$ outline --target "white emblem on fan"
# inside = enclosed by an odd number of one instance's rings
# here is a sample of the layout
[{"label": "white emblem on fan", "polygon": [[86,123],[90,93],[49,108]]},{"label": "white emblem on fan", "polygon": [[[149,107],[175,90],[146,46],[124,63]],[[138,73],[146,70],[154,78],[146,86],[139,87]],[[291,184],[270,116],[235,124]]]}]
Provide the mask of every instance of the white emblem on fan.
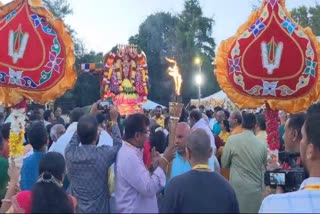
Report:
[{"label": "white emblem on fan", "polygon": [[[274,72],[274,70],[279,68],[283,51],[283,44],[281,41],[277,46],[275,43],[273,39],[272,40],[268,45],[266,42],[262,42],[261,46],[262,56],[263,67],[267,69],[267,73],[271,76]],[[273,54],[273,56],[274,56],[272,60],[270,58],[270,49],[274,49],[275,50]],[[269,45],[269,50],[268,48]]]},{"label": "white emblem on fan", "polygon": [[[21,26],[19,26],[16,32],[10,31],[9,34],[8,53],[8,55],[12,57],[14,65],[15,64],[17,63],[19,59],[23,58],[25,50],[26,50],[27,43],[29,38],[29,34],[27,33],[22,33],[21,28]],[[15,47],[18,45],[18,48]]]}]

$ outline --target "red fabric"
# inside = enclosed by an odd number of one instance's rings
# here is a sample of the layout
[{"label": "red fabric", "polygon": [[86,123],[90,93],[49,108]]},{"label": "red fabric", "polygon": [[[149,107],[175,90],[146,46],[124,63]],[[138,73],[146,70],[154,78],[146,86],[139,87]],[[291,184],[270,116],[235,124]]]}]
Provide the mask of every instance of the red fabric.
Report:
[{"label": "red fabric", "polygon": [[[268,18],[264,20],[260,19],[266,28],[255,36],[250,28],[248,32],[253,33],[247,38],[242,38],[237,40],[230,49],[228,56],[228,59],[233,59],[232,54],[235,49],[234,48],[239,44],[237,52],[241,54],[234,56],[235,63],[230,61],[227,69],[229,81],[238,92],[245,95],[254,96],[267,99],[275,99],[279,98],[292,99],[303,96],[309,93],[314,87],[318,77],[318,65],[315,66],[315,75],[310,75],[310,79],[307,85],[290,94],[283,94],[281,90],[276,90],[276,96],[269,94],[262,94],[262,89],[258,90],[256,86],[263,86],[262,80],[269,82],[277,82],[277,89],[281,86],[288,86],[291,90],[295,91],[298,83],[301,83],[301,77],[307,78],[307,74],[305,72],[307,67],[306,60],[311,60],[315,63],[318,63],[318,58],[311,59],[307,54],[307,49],[309,40],[298,36],[294,33],[290,34],[286,28],[280,25],[287,23],[279,15],[279,6],[277,3],[273,9],[271,4],[268,5]],[[275,43],[278,47],[280,43],[283,43],[283,49],[281,58],[280,67],[275,69],[273,75],[267,74],[267,70],[263,65],[261,44],[264,42],[269,45],[273,38]],[[245,84],[245,90],[236,82],[240,80],[234,77],[234,73],[243,75],[243,81]],[[269,60],[273,61],[275,57],[275,53],[271,49],[269,57]],[[316,55],[317,51],[312,42],[311,44],[311,49]],[[239,66],[236,71],[231,67],[235,64]]]},{"label": "red fabric", "polygon": [[8,159],[9,155],[9,149],[8,142],[9,144],[8,140],[3,139],[2,143],[3,143],[2,149],[0,151],[0,156],[5,158]]},{"label": "red fabric", "polygon": [[14,106],[13,107],[13,108],[18,109],[25,109],[26,111],[27,107],[27,103],[25,99],[24,100]]},{"label": "red fabric", "polygon": [[[17,14],[8,22],[5,17],[0,22],[0,37],[3,43],[0,52],[1,59],[0,60],[0,71],[6,73],[5,84],[0,80],[0,87],[20,88],[37,91],[40,90],[47,90],[54,86],[58,81],[64,77],[65,73],[64,64],[65,66],[66,51],[62,39],[57,36],[53,31],[49,32],[51,27],[45,19],[32,20],[31,15],[35,15],[32,11],[31,6],[26,2],[16,9]],[[18,32],[20,25],[20,32],[24,34],[28,33],[29,35],[25,50],[23,57],[18,59],[16,63],[13,62],[13,58],[8,54],[8,44],[10,31]],[[9,71],[8,67],[12,68],[15,71],[23,71],[22,78],[22,86],[15,84],[9,84]],[[15,51],[19,50],[22,44],[17,40],[13,41]],[[35,87],[27,87],[26,85],[29,80],[37,84]],[[58,42],[61,49],[60,49],[59,54],[53,50],[58,48]],[[43,75],[47,75],[51,73],[45,81]],[[34,24],[42,22],[37,26]],[[53,68],[53,72],[49,71]],[[50,29],[47,32],[46,29]],[[54,61],[57,63],[52,63]]]},{"label": "red fabric", "polygon": [[152,163],[150,162],[152,162],[151,151],[151,142],[149,141],[147,142],[146,142],[144,146],[143,159],[145,166],[149,169]]},{"label": "red fabric", "polygon": [[23,213],[27,214],[31,213],[32,203],[32,192],[30,191],[22,191],[17,194],[18,195],[13,196],[12,200],[12,204],[14,213]]},{"label": "red fabric", "polygon": [[217,150],[218,151],[220,147],[224,145],[223,141],[222,140],[218,135],[214,134],[215,143]]},{"label": "red fabric", "polygon": [[[31,213],[32,205],[32,191],[21,191],[16,195],[12,197],[12,201],[13,211],[15,213],[22,213],[27,214]],[[69,195],[68,194],[68,198],[71,204],[74,211],[76,210],[77,202],[77,201],[73,196]],[[77,212],[73,212],[75,213]]]}]

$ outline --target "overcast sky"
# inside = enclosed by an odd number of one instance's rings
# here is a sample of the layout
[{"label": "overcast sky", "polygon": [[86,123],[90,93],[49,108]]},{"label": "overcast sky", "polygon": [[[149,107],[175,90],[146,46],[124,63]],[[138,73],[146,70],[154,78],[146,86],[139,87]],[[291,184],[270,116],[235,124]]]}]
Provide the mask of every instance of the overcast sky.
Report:
[{"label": "overcast sky", "polygon": [[[119,43],[123,44],[127,43],[129,37],[137,33],[140,24],[152,13],[164,11],[176,14],[182,11],[184,0],[69,0],[74,13],[67,18],[66,22],[74,28],[78,34],[78,37],[84,41],[84,43],[89,50],[108,52],[114,46]],[[251,12],[253,3],[257,2],[257,0],[199,0],[205,16],[214,18],[215,24],[212,32],[217,44],[221,41],[233,35],[239,26],[246,21]],[[316,0],[287,0],[287,6],[289,10],[302,5],[311,6],[315,5]],[[2,0],[3,4],[11,0]]]}]

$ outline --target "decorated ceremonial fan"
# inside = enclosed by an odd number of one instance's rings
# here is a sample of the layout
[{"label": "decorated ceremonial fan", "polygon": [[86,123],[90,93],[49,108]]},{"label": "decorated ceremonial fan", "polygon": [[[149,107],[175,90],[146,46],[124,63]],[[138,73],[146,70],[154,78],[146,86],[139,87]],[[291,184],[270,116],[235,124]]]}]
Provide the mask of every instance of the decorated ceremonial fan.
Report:
[{"label": "decorated ceremonial fan", "polygon": [[62,21],[53,16],[47,9],[42,6],[41,0],[16,0],[0,7],[0,36],[1,40],[0,57],[0,103],[10,107],[12,105],[10,138],[9,141],[10,157],[14,160],[21,163],[21,158],[23,155],[23,147],[26,100],[31,100],[43,104],[50,102],[60,96],[68,89],[72,88],[76,80],[76,73],[74,70],[75,57],[74,56],[72,39]]},{"label": "decorated ceremonial fan", "polygon": [[309,28],[303,29],[292,19],[290,14],[285,7],[285,0],[264,0],[260,9],[251,15],[248,22],[241,26],[235,36],[225,41],[221,44],[216,57],[216,73],[219,84],[235,104],[241,108],[255,108],[260,106],[267,102],[272,109],[283,110],[290,113],[304,111],[310,104],[318,99],[320,90],[319,73],[319,45],[316,37]]},{"label": "decorated ceremonial fan", "polygon": [[316,37],[312,32],[310,28],[303,29],[292,18],[285,6],[285,0],[264,0],[260,9],[252,14],[247,22],[239,28],[235,36],[225,41],[220,45],[216,58],[216,76],[221,87],[232,101],[240,108],[247,108],[251,109],[259,107],[266,104],[266,112],[269,149],[274,150],[279,149],[278,116],[277,110],[283,110],[290,113],[305,111],[309,105],[318,100],[320,90],[319,71],[319,44]]},{"label": "decorated ceremonial fan", "polygon": [[18,103],[24,99],[29,99],[44,104],[51,101],[60,96],[68,89],[72,88],[76,79],[76,73],[73,68],[75,60],[73,50],[73,43],[69,34],[62,21],[56,18],[41,5],[41,0],[33,1],[21,0],[17,0],[0,7],[0,36],[2,44],[0,50],[0,102],[6,105],[12,106]]}]

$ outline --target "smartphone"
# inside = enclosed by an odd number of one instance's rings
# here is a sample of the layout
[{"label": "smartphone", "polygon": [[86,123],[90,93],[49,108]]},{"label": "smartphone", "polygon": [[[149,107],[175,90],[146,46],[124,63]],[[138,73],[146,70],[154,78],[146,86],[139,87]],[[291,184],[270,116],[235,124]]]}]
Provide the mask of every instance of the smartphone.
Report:
[{"label": "smartphone", "polygon": [[112,107],[113,103],[112,100],[108,100],[106,101],[102,101],[100,102],[98,108],[100,109],[98,110],[103,110],[108,109],[111,105]]},{"label": "smartphone", "polygon": [[279,186],[285,186],[286,184],[286,180],[285,178],[286,174],[282,172],[270,172],[269,177],[270,181],[270,185]]}]

